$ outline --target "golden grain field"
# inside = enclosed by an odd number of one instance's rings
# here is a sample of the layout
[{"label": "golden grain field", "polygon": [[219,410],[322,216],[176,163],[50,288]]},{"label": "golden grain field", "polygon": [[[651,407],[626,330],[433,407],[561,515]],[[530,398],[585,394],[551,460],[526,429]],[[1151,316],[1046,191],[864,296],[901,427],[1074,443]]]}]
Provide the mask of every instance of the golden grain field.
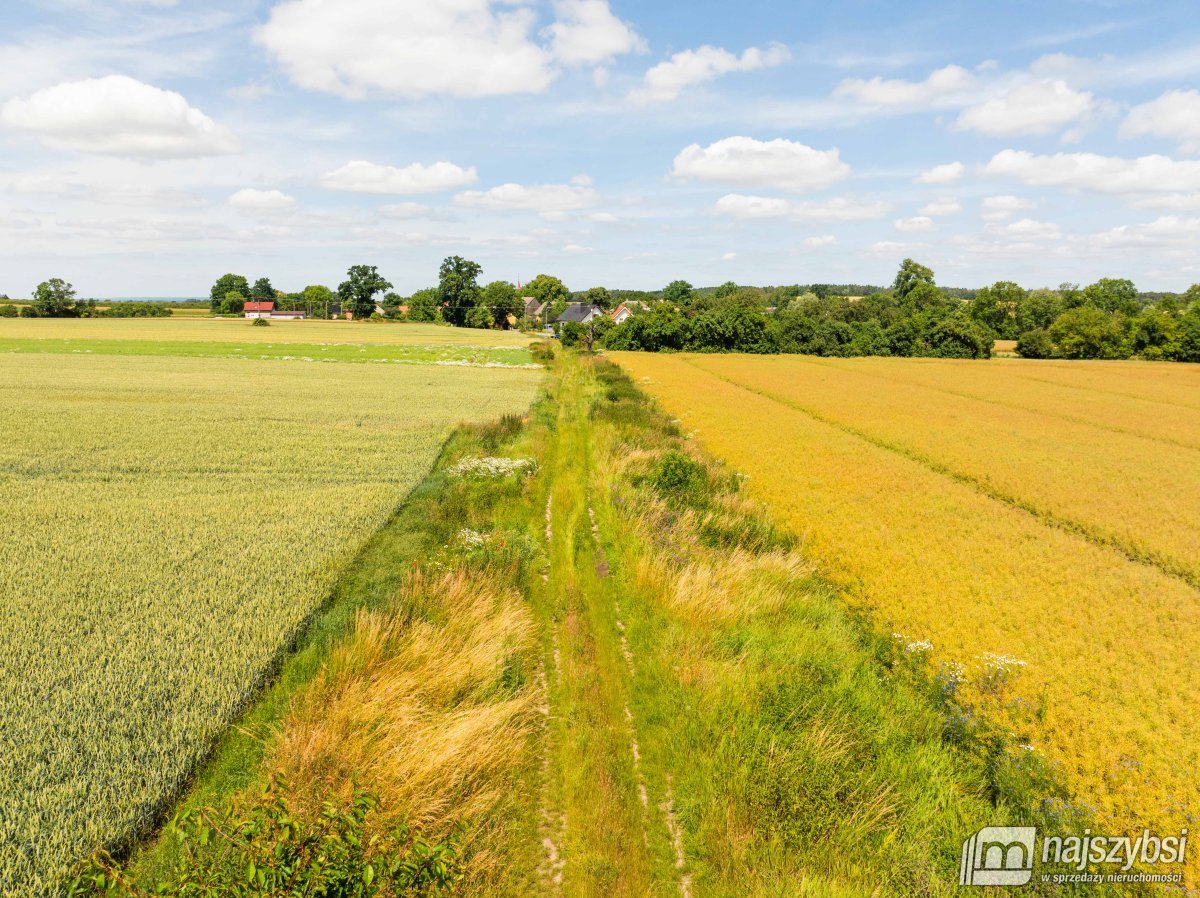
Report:
[{"label": "golden grain field", "polygon": [[300,321],[275,320],[266,328],[254,328],[249,320],[242,318],[215,319],[171,316],[166,318],[0,319],[0,339],[80,339],[115,340],[280,343],[348,343],[431,346],[436,345],[464,345],[498,347],[527,347],[530,341],[527,335],[513,331],[471,329],[421,323],[304,320]]},{"label": "golden grain field", "polygon": [[[33,894],[88,849],[148,826],[175,796],[211,743],[269,672],[273,660],[326,596],[339,571],[429,469],[450,429],[463,419],[486,419],[527,409],[540,377],[534,370],[423,366],[394,367],[132,355],[0,353],[0,500],[0,658],[0,894]],[[139,330],[142,322],[117,321],[120,335]]]},{"label": "golden grain field", "polygon": [[803,535],[813,557],[886,627],[912,640],[930,640],[935,663],[958,662],[977,678],[995,654],[1023,662],[1012,690],[1026,709],[1033,749],[1061,769],[1080,804],[1094,809],[1100,822],[1120,830],[1184,826],[1200,806],[1200,718],[1194,713],[1200,688],[1200,412],[1200,366],[1106,363],[970,362],[613,353],[613,357],[705,446],[748,477],[747,488]]}]

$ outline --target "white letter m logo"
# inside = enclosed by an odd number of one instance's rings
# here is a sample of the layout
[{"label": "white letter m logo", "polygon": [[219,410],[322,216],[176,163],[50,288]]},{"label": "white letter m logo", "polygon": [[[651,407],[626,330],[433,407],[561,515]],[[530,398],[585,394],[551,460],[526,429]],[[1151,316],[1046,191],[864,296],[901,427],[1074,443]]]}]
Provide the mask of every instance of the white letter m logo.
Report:
[{"label": "white letter m logo", "polygon": [[1036,831],[1035,827],[986,827],[963,842],[960,868],[960,885],[994,886],[1007,885],[1023,885],[1029,882],[1032,876]]}]

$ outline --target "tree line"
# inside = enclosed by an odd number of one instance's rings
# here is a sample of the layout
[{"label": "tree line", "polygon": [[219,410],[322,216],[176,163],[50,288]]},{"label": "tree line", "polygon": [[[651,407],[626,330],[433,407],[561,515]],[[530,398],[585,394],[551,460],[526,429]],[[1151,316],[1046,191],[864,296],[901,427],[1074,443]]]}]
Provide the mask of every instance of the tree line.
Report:
[{"label": "tree line", "polygon": [[1027,290],[1009,281],[972,291],[946,291],[937,286],[932,270],[908,258],[903,262],[891,287],[862,296],[824,295],[797,287],[778,288],[771,292],[729,284],[703,294],[681,280],[666,286],[660,300],[619,327],[603,327],[595,339],[608,348],[653,351],[800,353],[824,356],[914,356],[987,359],[996,340],[1016,340],[1016,353],[1028,358],[1113,359],[1132,358],[1200,362],[1200,284],[1180,296],[1166,295],[1148,302],[1129,280],[1103,279],[1084,288],[1066,283],[1055,290]]},{"label": "tree line", "polygon": [[164,317],[171,315],[171,310],[167,304],[146,302],[119,302],[102,306],[94,299],[80,299],[73,285],[59,278],[52,278],[36,286],[32,301],[19,307],[11,302],[0,304],[0,318],[22,317],[27,318]]},{"label": "tree line", "polygon": [[417,290],[407,297],[394,292],[392,283],[373,265],[354,265],[348,269],[346,279],[335,290],[325,285],[311,285],[296,294],[275,290],[268,278],[259,278],[252,286],[247,277],[229,273],[217,279],[210,291],[210,309],[216,315],[240,315],[249,301],[274,301],[279,310],[304,310],[311,317],[331,317],[334,311],[346,313],[359,320],[382,319],[445,323],[453,326],[479,328],[505,327],[524,324],[525,297],[534,297],[556,317],[564,310],[572,296],[560,279],[542,273],[519,290],[512,282],[497,280],[481,286],[482,265],[455,254],[444,259],[439,268],[437,286]]},{"label": "tree line", "polygon": [[[330,317],[335,310],[359,319],[393,319],[480,328],[520,326],[531,330],[556,321],[572,300],[610,310],[625,301],[635,314],[619,327],[603,316],[584,326],[566,322],[559,330],[565,342],[641,351],[799,353],[826,356],[907,356],[987,358],[997,340],[1013,340],[1017,354],[1029,358],[1166,360],[1200,362],[1200,284],[1181,294],[1141,294],[1128,279],[1103,278],[1090,285],[1061,284],[1057,289],[1027,290],[1008,280],[975,290],[938,287],[932,269],[906,258],[890,286],[813,284],[763,288],[729,283],[702,289],[678,279],[659,291],[610,290],[600,286],[572,293],[558,277],[542,273],[521,288],[501,279],[480,285],[481,264],[455,254],[442,260],[436,285],[402,297],[374,265],[353,265],[336,289],[314,284],[295,294],[277,290],[266,276],[253,281],[237,273],[220,276],[210,291],[209,309],[216,315],[242,315],[246,301],[274,301],[280,310],[304,310],[312,317]],[[159,303],[115,303],[106,308],[78,298],[71,284],[55,277],[38,286],[28,306],[0,305],[0,317],[160,316],[170,314],[169,306]],[[525,317],[525,297],[533,298],[542,311],[535,320]]]}]

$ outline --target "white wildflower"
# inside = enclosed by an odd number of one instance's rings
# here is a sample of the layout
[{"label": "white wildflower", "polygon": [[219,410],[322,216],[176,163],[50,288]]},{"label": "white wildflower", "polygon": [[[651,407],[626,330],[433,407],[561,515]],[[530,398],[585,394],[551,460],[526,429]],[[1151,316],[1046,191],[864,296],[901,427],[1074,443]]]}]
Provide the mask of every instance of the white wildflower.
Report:
[{"label": "white wildflower", "polygon": [[485,457],[486,458],[465,458],[449,470],[452,476],[501,477],[519,473],[523,474],[532,472],[536,464],[532,459],[520,458]]}]

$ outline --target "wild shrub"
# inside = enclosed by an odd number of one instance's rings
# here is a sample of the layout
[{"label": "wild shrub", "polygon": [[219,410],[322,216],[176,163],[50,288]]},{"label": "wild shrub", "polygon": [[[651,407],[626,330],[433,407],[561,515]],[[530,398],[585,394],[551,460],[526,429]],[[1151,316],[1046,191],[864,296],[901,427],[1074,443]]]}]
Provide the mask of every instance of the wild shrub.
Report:
[{"label": "wild shrub", "polygon": [[653,466],[648,478],[649,483],[660,496],[682,500],[690,504],[699,504],[709,498],[713,490],[713,485],[704,466],[689,456],[676,450],[671,450],[662,455]]},{"label": "wild shrub", "polygon": [[496,453],[501,445],[510,440],[525,426],[525,417],[518,414],[506,414],[493,421],[479,426],[477,430],[478,438],[484,451],[490,455]]},{"label": "wild shrub", "polygon": [[267,791],[245,812],[198,808],[181,814],[172,824],[170,833],[179,843],[178,861],[171,875],[149,892],[130,880],[110,856],[102,853],[90,859],[66,890],[67,898],[262,898],[285,895],[415,898],[445,894],[462,876],[455,834],[434,846],[402,824],[381,833],[372,831],[372,823],[379,810],[379,800],[360,790],[343,802],[326,801],[315,816],[297,815],[291,804],[287,781],[276,775]]},{"label": "wild shrub", "polygon": [[252,326],[259,327],[263,327],[270,326],[270,322],[266,319],[262,318],[257,318],[252,322]]},{"label": "wild shrub", "polygon": [[534,361],[543,364],[549,364],[555,359],[555,352],[553,343],[548,340],[542,340],[530,344],[529,349]]}]

